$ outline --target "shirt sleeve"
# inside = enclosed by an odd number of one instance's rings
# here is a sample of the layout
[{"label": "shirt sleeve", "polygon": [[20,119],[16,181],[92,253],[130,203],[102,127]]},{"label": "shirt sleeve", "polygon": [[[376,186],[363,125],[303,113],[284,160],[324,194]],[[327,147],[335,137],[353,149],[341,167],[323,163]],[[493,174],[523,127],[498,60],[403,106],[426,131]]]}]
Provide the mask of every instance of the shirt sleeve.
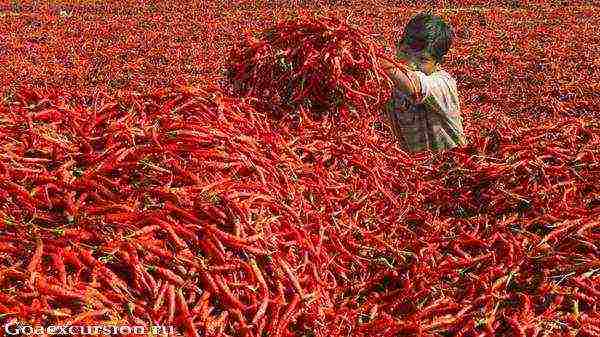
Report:
[{"label": "shirt sleeve", "polygon": [[426,108],[423,110],[432,115],[427,117],[430,122],[432,144],[440,144],[444,147],[449,148],[459,145],[466,144],[466,139],[463,128],[456,82],[446,71],[438,71],[428,76],[421,72],[417,72],[421,87],[421,93],[422,99],[420,103]]},{"label": "shirt sleeve", "polygon": [[456,117],[460,114],[460,109],[456,82],[449,74],[444,71],[440,71],[429,75],[419,71],[417,75],[419,79],[421,87],[421,101],[418,103],[434,104],[436,109],[441,113],[449,117]]}]

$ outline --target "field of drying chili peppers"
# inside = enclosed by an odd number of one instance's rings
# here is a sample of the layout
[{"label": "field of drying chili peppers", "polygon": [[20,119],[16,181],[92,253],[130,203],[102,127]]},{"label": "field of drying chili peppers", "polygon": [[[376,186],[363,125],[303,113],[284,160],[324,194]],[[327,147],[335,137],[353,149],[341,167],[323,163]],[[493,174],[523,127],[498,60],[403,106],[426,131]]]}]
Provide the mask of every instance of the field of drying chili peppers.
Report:
[{"label": "field of drying chili peppers", "polygon": [[182,336],[466,336],[600,336],[600,57],[600,8],[587,1],[486,2],[448,1],[434,9],[454,26],[456,38],[445,68],[457,78],[468,146],[439,153],[406,154],[394,139],[382,111],[391,87],[377,60],[393,53],[393,42],[411,16],[427,8],[424,3],[349,1],[303,1],[103,2],[34,4],[16,1],[0,5],[0,83],[3,97],[0,107],[0,324],[59,325],[170,325]]}]

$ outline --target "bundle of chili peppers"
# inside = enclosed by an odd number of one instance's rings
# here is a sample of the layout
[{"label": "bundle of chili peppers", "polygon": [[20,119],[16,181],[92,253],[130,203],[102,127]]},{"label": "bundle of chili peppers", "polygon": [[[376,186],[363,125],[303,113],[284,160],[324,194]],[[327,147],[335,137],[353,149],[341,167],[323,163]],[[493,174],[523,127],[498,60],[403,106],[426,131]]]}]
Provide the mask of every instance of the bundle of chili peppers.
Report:
[{"label": "bundle of chili peppers", "polygon": [[[342,247],[336,262],[336,309],[328,318],[324,334],[363,336],[445,336],[577,335],[592,336],[598,332],[598,232],[600,211],[598,181],[599,125],[592,119],[570,119],[515,129],[513,125],[500,120],[496,124],[483,125],[480,133],[473,136],[470,146],[437,154],[427,153],[409,157],[399,149],[381,120],[374,114],[361,120],[346,120],[342,126],[337,119],[314,121],[307,117],[301,128],[282,128],[301,150],[301,155],[317,174],[318,181],[305,183],[321,199],[336,234],[342,233]],[[353,252],[355,257],[346,259],[345,252]]]},{"label": "bundle of chili peppers", "polygon": [[[332,326],[345,326],[344,332],[359,336],[384,335],[531,336],[562,335],[593,336],[598,333],[598,234],[600,207],[598,203],[598,125],[592,121],[571,120],[510,131],[511,137],[502,137],[490,128],[468,148],[449,151],[440,155],[429,155],[416,163],[420,175],[409,175],[420,187],[411,187],[409,193],[399,192],[411,200],[401,226],[388,223],[388,229],[401,237],[393,242],[404,257],[396,256],[401,263],[347,294],[343,309],[344,319],[332,322]],[[403,180],[386,179],[393,188]]]},{"label": "bundle of chili peppers", "polygon": [[19,99],[3,109],[0,136],[4,153],[1,166],[2,268],[0,281],[3,290],[0,302],[4,321],[24,320],[37,324],[72,324],[82,322],[111,322],[135,324],[175,325],[188,335],[285,335],[289,325],[303,304],[324,302],[315,279],[318,272],[308,256],[308,243],[297,210],[279,205],[283,193],[272,180],[283,176],[273,176],[266,170],[276,166],[279,156],[260,148],[272,145],[274,151],[283,151],[264,117],[244,104],[223,97],[216,91],[198,93],[161,91],[149,97],[126,96],[115,102],[106,102],[92,111],[78,106],[73,108],[30,92],[21,92]]},{"label": "bundle of chili peppers", "polygon": [[[129,91],[115,97],[99,95],[87,105],[67,93],[21,90],[0,109],[0,323],[21,321],[38,325],[90,323],[170,325],[187,336],[596,336],[600,331],[598,306],[600,269],[599,175],[600,125],[592,119],[568,118],[556,123],[515,128],[501,119],[470,136],[470,146],[436,154],[408,155],[399,147],[374,104],[359,118],[314,117],[309,107],[298,109],[295,123],[270,119],[272,111],[249,100],[229,97],[216,88],[164,88],[144,96]],[[281,82],[269,82],[260,87],[275,93]],[[381,72],[373,62],[368,69],[374,75]],[[362,90],[383,93],[385,89],[372,87]]]},{"label": "bundle of chili peppers", "polygon": [[329,18],[304,17],[300,19],[292,19],[281,22],[275,26],[262,32],[257,38],[248,34],[242,44],[234,46],[227,62],[226,72],[232,92],[238,95],[255,97],[259,98],[258,105],[263,110],[270,111],[277,117],[284,113],[297,113],[300,108],[318,116],[326,114],[345,115],[358,110],[364,113],[384,103],[390,83],[383,71],[378,66],[377,49],[365,33],[341,20]]}]

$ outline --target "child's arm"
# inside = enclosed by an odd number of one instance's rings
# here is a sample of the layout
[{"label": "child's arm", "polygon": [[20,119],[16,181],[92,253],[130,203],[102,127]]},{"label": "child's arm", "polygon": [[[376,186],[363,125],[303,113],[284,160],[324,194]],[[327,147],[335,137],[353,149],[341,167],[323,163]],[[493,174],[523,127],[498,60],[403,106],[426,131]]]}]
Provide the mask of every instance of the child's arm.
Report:
[{"label": "child's arm", "polygon": [[396,86],[407,94],[412,97],[418,97],[421,92],[420,82],[418,76],[415,72],[410,70],[406,68],[401,68],[387,60],[383,58],[380,59],[383,68],[386,73],[394,82]]}]

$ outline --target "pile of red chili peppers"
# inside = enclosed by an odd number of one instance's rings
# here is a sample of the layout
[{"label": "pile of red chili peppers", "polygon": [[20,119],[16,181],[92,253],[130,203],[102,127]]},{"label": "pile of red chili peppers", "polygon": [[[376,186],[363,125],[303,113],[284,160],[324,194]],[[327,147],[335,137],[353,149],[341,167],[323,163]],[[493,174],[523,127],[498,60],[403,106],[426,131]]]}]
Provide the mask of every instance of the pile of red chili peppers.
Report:
[{"label": "pile of red chili peppers", "polygon": [[[390,90],[374,59],[374,48],[359,31],[325,20],[277,25],[268,38],[238,50],[234,65],[244,98],[231,97],[218,88],[171,87],[145,95],[126,93],[113,97],[99,96],[87,105],[65,93],[22,90],[0,107],[0,323],[21,321],[38,325],[113,324],[170,325],[186,336],[598,336],[600,320],[597,301],[600,296],[600,125],[594,119],[574,118],[514,130],[504,121],[483,127],[467,147],[436,154],[407,155],[398,145],[380,114],[378,102]],[[283,99],[273,103],[296,116],[293,121],[272,119],[273,108],[254,103],[271,101],[275,96]],[[285,53],[283,73],[276,73],[272,55],[296,45]],[[361,114],[327,113],[341,106],[357,109]],[[314,42],[301,51],[295,39],[309,36]],[[338,103],[330,101],[331,90],[338,90]],[[283,96],[291,83],[292,93]]]},{"label": "pile of red chili peppers", "polygon": [[231,84],[230,89],[234,94],[261,98],[254,103],[259,109],[272,112],[273,117],[280,117],[283,113],[305,111],[314,116],[321,116],[327,114],[347,116],[351,112],[374,110],[389,97],[390,82],[378,64],[377,56],[380,52],[374,44],[365,39],[365,33],[338,19],[322,17],[305,17],[301,19],[291,19],[280,23],[262,33],[260,37],[246,36],[244,43],[233,48],[228,59],[227,75]]}]

